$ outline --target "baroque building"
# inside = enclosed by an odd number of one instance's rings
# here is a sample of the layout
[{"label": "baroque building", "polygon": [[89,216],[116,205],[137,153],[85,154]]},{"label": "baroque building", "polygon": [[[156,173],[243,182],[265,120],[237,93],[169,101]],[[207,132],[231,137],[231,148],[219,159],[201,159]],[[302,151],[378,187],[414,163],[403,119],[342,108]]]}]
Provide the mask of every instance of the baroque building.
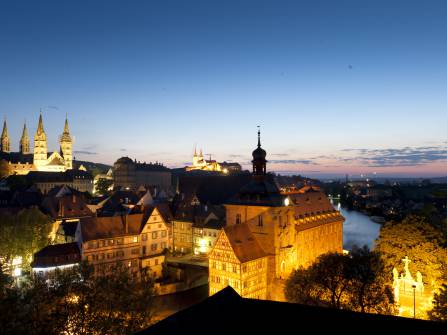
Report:
[{"label": "baroque building", "polygon": [[113,170],[114,189],[136,190],[140,187],[156,186],[164,190],[169,190],[171,187],[171,170],[160,163],[145,163],[138,162],[127,157],[121,157],[114,163]]},{"label": "baroque building", "polygon": [[10,142],[6,120],[4,121],[2,135],[1,134],[0,160],[8,161],[9,174],[25,175],[32,171],[59,172],[64,172],[72,169],[72,162],[73,158],[72,151],[72,139],[69,131],[68,120],[66,117],[63,132],[59,139],[60,151],[48,152],[47,137],[44,128],[42,114],[40,114],[37,129],[34,138],[34,145],[32,154],[30,148],[30,140],[27,129],[26,122],[24,125],[19,145],[19,152],[11,152]]},{"label": "baroque building", "polygon": [[[287,278],[295,268],[310,266],[320,255],[329,252],[343,252],[343,225],[344,219],[338,211],[334,209],[329,200],[323,192],[310,188],[295,194],[284,194],[269,177],[267,173],[266,151],[261,147],[260,134],[258,130],[258,146],[252,153],[253,161],[252,180],[240,189],[237,195],[225,203],[227,228],[236,225],[246,225],[253,239],[257,241],[267,256],[267,299],[282,300],[282,292],[278,289],[282,280]],[[210,253],[210,279],[220,275],[220,282],[227,280],[227,274],[218,269],[213,268],[212,262],[218,259],[221,252],[219,248],[219,240],[225,237],[219,236],[216,246]],[[214,293],[223,287],[210,280],[210,294]],[[244,240],[239,238],[240,244],[235,254],[241,250],[250,250],[242,246]],[[263,270],[258,269],[259,281],[263,275]],[[259,254],[259,259],[265,256]],[[233,289],[239,290],[238,286]]]}]

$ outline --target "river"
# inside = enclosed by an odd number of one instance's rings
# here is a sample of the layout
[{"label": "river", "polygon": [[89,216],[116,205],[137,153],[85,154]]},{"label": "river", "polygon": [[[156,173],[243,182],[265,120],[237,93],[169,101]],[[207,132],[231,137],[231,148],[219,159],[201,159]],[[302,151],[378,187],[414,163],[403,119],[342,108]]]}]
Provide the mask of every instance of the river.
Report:
[{"label": "river", "polygon": [[379,234],[381,225],[371,220],[369,216],[357,211],[350,211],[340,206],[339,204],[335,204],[336,209],[340,211],[343,216],[344,216],[345,220],[343,228],[343,247],[347,250],[351,250],[354,245],[360,246],[367,245],[371,250],[374,246],[374,243]]}]

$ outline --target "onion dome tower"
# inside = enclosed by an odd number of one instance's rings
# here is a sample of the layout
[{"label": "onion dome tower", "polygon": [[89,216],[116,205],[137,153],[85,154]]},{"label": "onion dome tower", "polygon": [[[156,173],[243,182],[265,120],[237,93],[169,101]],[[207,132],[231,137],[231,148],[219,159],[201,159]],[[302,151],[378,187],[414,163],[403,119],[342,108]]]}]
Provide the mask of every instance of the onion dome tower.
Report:
[{"label": "onion dome tower", "polygon": [[253,169],[253,176],[258,179],[259,178],[264,178],[266,174],[266,162],[267,164],[266,156],[266,152],[265,150],[261,148],[260,134],[260,130],[258,125],[258,142],[257,147],[252,153],[253,161],[252,159]]}]

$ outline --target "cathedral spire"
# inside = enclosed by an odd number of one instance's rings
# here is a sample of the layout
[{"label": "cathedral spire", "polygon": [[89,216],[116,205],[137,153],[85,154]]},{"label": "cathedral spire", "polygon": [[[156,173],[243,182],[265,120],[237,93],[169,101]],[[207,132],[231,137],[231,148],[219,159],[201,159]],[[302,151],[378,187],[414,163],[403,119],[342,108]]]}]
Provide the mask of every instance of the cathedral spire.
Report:
[{"label": "cathedral spire", "polygon": [[38,135],[45,134],[44,128],[43,127],[42,112],[40,111],[39,119],[38,124],[37,133]]},{"label": "cathedral spire", "polygon": [[4,120],[3,128],[1,136],[1,152],[10,152],[10,144],[8,131],[7,126],[6,117]]},{"label": "cathedral spire", "polygon": [[69,129],[68,120],[68,116],[66,115],[64,128],[64,132],[62,133],[66,134],[69,134]]},{"label": "cathedral spire", "polygon": [[26,125],[26,121],[25,120],[20,143],[20,152],[23,154],[28,154],[30,151],[30,141]]}]

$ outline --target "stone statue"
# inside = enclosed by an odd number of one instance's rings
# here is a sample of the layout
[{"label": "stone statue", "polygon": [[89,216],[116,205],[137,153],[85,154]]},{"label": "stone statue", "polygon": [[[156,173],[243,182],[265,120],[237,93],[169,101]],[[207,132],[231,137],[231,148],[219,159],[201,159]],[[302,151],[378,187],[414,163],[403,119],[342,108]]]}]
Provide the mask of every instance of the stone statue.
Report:
[{"label": "stone statue", "polygon": [[401,260],[405,263],[405,279],[409,280],[413,280],[413,278],[409,270],[409,263],[412,261],[407,257],[409,256],[405,256],[405,258]]},{"label": "stone statue", "polygon": [[398,279],[399,277],[399,274],[396,268],[394,266],[393,271],[393,279],[395,283]]}]

